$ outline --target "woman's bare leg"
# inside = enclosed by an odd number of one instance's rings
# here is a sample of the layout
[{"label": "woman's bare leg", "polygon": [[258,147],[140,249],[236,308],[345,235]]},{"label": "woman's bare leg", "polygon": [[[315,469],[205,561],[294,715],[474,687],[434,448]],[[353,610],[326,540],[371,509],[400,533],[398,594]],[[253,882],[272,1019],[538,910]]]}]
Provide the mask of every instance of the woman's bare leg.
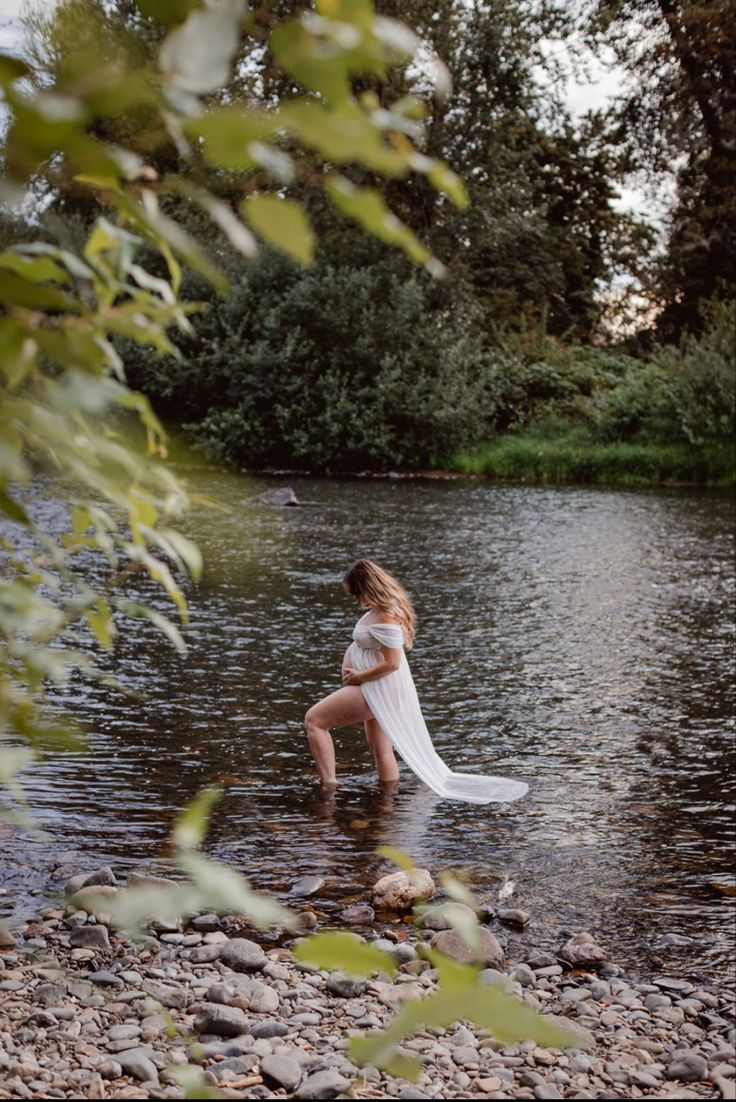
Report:
[{"label": "woman's bare leg", "polygon": [[311,751],[322,783],[326,785],[336,785],[334,745],[329,731],[333,727],[347,726],[363,722],[371,718],[371,714],[361,690],[358,686],[346,686],[330,695],[309,709],[305,717],[305,724]]},{"label": "woman's bare leg", "polygon": [[380,782],[393,782],[399,779],[398,765],[390,741],[378,722],[374,717],[364,722],[364,726],[367,740],[374,757]]}]

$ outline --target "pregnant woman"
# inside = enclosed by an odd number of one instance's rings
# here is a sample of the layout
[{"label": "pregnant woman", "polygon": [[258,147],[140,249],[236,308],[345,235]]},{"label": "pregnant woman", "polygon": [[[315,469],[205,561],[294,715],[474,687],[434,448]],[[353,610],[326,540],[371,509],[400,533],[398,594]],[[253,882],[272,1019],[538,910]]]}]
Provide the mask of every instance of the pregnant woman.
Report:
[{"label": "pregnant woman", "polygon": [[408,595],[398,581],[371,560],[360,559],[349,569],[343,581],[343,588],[367,611],[354,628],[353,641],[344,658],[342,676],[344,686],[309,709],[305,721],[310,746],[323,786],[334,786],[336,782],[334,745],[330,733],[330,728],[363,723],[382,783],[398,780],[398,771],[394,748],[418,777],[440,796],[474,803],[507,802],[524,796],[529,788],[525,783],[503,778],[452,772],[435,751],[422,714],[409,666],[403,648],[410,648],[414,637],[415,615]]}]

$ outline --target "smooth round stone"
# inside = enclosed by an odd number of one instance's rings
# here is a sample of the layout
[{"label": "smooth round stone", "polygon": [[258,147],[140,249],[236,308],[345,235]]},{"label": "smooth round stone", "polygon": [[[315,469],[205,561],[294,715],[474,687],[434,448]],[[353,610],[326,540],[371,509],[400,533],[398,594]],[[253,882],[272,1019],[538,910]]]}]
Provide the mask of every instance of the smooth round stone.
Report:
[{"label": "smooth round stone", "polygon": [[288,1034],[288,1028],[285,1023],[278,1021],[265,1021],[252,1025],[250,1033],[255,1039],[266,1039],[283,1037]]},{"label": "smooth round stone", "polygon": [[222,964],[236,971],[260,971],[266,965],[267,959],[262,949],[257,943],[245,938],[230,939],[220,950],[219,957]]},{"label": "smooth round stone", "polygon": [[292,1091],[302,1078],[302,1070],[298,1062],[290,1056],[282,1055],[270,1055],[263,1058],[260,1064],[260,1071],[266,1083],[273,1083],[287,1091]]},{"label": "smooth round stone", "polygon": [[682,1082],[696,1082],[707,1078],[708,1070],[707,1062],[704,1057],[692,1050],[685,1049],[673,1052],[673,1057],[667,1065],[667,1074],[669,1078],[678,1080]]},{"label": "smooth round stone", "polygon": [[291,894],[301,897],[307,897],[314,894],[326,883],[323,877],[316,875],[303,877],[290,888]]}]

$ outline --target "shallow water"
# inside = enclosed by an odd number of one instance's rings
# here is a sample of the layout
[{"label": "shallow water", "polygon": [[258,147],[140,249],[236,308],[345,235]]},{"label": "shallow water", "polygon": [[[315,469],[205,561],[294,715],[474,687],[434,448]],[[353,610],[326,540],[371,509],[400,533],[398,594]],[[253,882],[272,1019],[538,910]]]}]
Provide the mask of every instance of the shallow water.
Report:
[{"label": "shallow water", "polygon": [[[470,482],[299,479],[294,486],[309,508],[274,509],[255,503],[252,496],[279,483],[195,465],[181,470],[195,488],[230,507],[229,515],[198,508],[187,524],[207,556],[204,580],[191,592],[190,654],[182,660],[144,624],[123,635],[111,668],[143,698],[122,697],[101,686],[74,685],[73,702],[90,730],[87,748],[35,767],[24,777],[38,821],[55,835],[53,843],[16,839],[5,850],[6,911],[29,914],[55,863],[82,858],[86,867],[108,860],[118,868],[143,864],[159,856],[175,810],[205,784],[220,780],[226,787],[206,848],[245,872],[256,886],[284,893],[301,874],[318,872],[328,883],[310,905],[334,914],[337,899],[361,897],[387,864],[373,853],[380,843],[398,846],[431,870],[465,869],[479,894],[489,896],[507,876],[516,882],[514,902],[535,916],[522,941],[551,948],[569,931],[591,929],[622,965],[724,976],[731,963],[733,748],[733,502],[727,495],[693,491],[523,487]],[[530,796],[512,805],[480,807],[439,800],[404,769],[398,793],[380,793],[360,730],[337,733],[340,790],[331,799],[319,795],[300,724],[307,706],[339,685],[339,664],[360,610],[349,604],[338,582],[347,563],[361,554],[381,561],[408,584],[416,603],[420,629],[410,661],[436,747],[454,768],[511,774],[529,780]],[[667,931],[694,938],[691,946],[660,951],[656,940]]]}]

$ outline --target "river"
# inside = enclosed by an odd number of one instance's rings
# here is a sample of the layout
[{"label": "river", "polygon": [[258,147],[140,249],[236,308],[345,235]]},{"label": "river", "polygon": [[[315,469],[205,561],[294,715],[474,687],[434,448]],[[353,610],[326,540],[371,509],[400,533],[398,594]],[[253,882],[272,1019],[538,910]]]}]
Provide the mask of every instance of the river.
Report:
[{"label": "river", "polygon": [[[59,887],[50,874],[57,864],[143,866],[159,857],[175,811],[205,784],[221,781],[226,792],[214,815],[206,849],[288,901],[288,888],[301,874],[318,873],[327,883],[311,905],[331,916],[342,899],[362,899],[387,863],[374,854],[378,844],[396,845],[432,871],[463,869],[481,897],[509,878],[517,884],[513,903],[533,913],[532,924],[510,940],[554,948],[568,931],[592,930],[618,963],[722,976],[733,962],[732,926],[733,694],[733,498],[728,494],[682,489],[549,488],[474,481],[300,479],[293,483],[304,508],[272,508],[253,501],[257,492],[281,484],[190,461],[179,468],[193,488],[227,506],[229,513],[197,506],[185,524],[205,552],[206,573],[190,595],[189,655],[182,659],[146,625],[136,624],[122,636],[110,668],[141,697],[122,696],[100,684],[76,684],[68,696],[89,732],[85,750],[53,757],[27,771],[24,781],[39,824],[54,834],[52,842],[14,837],[5,849],[4,913],[31,914],[42,893]],[[529,796],[513,805],[480,807],[439,800],[404,769],[397,793],[380,792],[360,730],[337,733],[339,791],[325,798],[316,785],[301,725],[305,709],[339,684],[340,661],[360,611],[342,593],[339,579],[351,559],[373,557],[403,580],[416,602],[419,634],[409,658],[436,748],[454,768],[514,775],[529,781]],[[673,931],[693,941],[661,951],[657,941]]]}]

